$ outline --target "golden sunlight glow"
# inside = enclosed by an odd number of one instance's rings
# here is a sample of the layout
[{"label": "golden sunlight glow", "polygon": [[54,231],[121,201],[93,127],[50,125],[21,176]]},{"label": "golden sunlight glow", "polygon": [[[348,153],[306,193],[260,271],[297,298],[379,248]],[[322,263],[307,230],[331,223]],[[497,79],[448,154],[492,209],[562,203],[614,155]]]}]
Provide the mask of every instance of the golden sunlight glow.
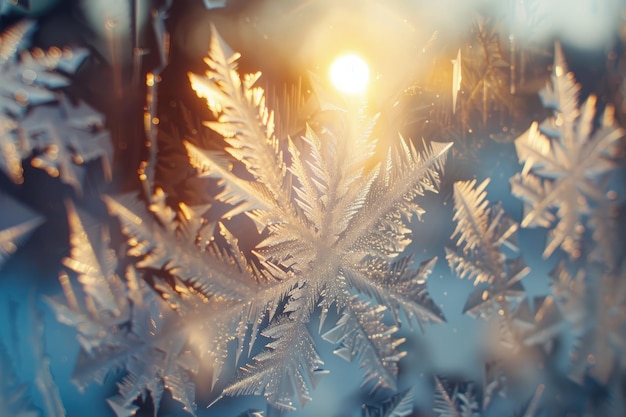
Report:
[{"label": "golden sunlight glow", "polygon": [[332,64],[329,73],[331,82],[336,89],[344,93],[350,94],[363,93],[367,86],[369,79],[369,68],[366,62],[358,56],[353,54],[339,56]]}]

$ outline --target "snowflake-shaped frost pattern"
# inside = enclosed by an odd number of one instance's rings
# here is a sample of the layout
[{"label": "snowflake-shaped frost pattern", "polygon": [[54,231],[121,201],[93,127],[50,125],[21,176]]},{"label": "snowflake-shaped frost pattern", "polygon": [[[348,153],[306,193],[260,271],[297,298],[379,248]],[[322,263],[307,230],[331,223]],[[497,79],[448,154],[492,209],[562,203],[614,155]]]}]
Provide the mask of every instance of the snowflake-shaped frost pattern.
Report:
[{"label": "snowflake-shaped frost pattern", "polygon": [[[157,280],[157,287],[167,292],[168,303],[202,321],[202,331],[191,334],[189,342],[200,357],[214,357],[213,385],[227,356],[229,342],[236,340],[236,362],[244,356],[252,356],[236,381],[224,389],[220,397],[252,394],[265,396],[274,407],[287,411],[310,400],[309,389],[324,372],[308,324],[316,311],[321,311],[322,328],[335,309],[339,318],[323,336],[337,346],[336,353],[346,359],[358,361],[364,372],[364,384],[371,389],[394,388],[398,362],[405,354],[397,348],[405,340],[394,336],[405,316],[411,323],[442,322],[443,316],[425,289],[431,263],[427,261],[416,271],[402,253],[412,239],[406,221],[425,212],[414,200],[426,192],[436,192],[449,144],[425,143],[422,150],[403,138],[381,158],[375,153],[376,143],[370,136],[376,119],[363,118],[358,111],[328,111],[318,128],[306,127],[303,137],[280,140],[274,135],[274,114],[265,107],[264,90],[254,85],[260,74],[239,76],[236,65],[238,54],[232,54],[217,33],[213,32],[205,76],[189,75],[194,89],[205,101],[216,119],[205,124],[224,138],[225,151],[210,151],[186,141],[190,161],[202,177],[216,178],[221,189],[215,199],[229,207],[221,217],[205,219],[206,207],[168,207],[164,194],[157,190],[147,211],[134,196],[107,197],[108,210],[119,218],[131,245],[131,254],[138,257],[136,267],[148,274],[151,270],[166,271],[167,280]],[[243,252],[230,225],[243,215],[251,219],[263,238],[251,253]],[[205,298],[206,302],[195,307],[180,295],[190,291]],[[264,349],[260,351],[260,334],[266,339]]]},{"label": "snowflake-shaped frost pattern", "polygon": [[[386,325],[382,319],[383,310],[390,308],[396,318],[401,308],[419,322],[442,320],[441,313],[424,293],[424,280],[414,279],[408,264],[392,262],[410,242],[410,231],[402,220],[424,211],[413,200],[426,191],[436,191],[444,155],[450,145],[432,143],[422,153],[402,139],[397,150],[390,149],[383,164],[374,164],[375,141],[369,137],[375,120],[361,120],[356,113],[338,119],[346,129],[322,129],[319,133],[308,127],[300,141],[290,140],[284,150],[274,134],[273,114],[265,108],[262,90],[254,86],[257,76],[246,76],[240,81],[233,58],[226,56],[220,38],[215,34],[208,63],[209,69],[205,77],[191,76],[193,87],[217,116],[217,121],[206,124],[224,137],[229,156],[244,165],[253,182],[238,177],[233,171],[224,171],[223,159],[188,144],[190,154],[202,173],[219,176],[224,186],[222,196],[235,206],[233,211],[245,213],[270,235],[256,247],[261,261],[289,270],[295,285],[287,297],[286,317],[280,319],[280,331],[272,331],[273,341],[252,372],[239,380],[236,393],[262,393],[268,384],[285,383],[285,376],[275,381],[268,378],[258,390],[259,374],[275,375],[278,368],[284,376],[284,363],[298,363],[309,356],[308,369],[318,369],[317,358],[310,350],[309,333],[305,326],[316,307],[322,308],[322,321],[333,306],[341,314],[334,328],[324,335],[327,340],[340,344],[337,353],[345,358],[356,358],[364,369],[366,386],[395,388],[396,363],[404,355],[395,348],[403,341],[392,337],[397,327]],[[373,297],[380,305],[369,304],[350,294],[355,290]],[[303,372],[290,376],[297,392],[305,393],[300,382]],[[280,349],[280,346],[309,346],[300,351]],[[290,164],[284,162],[283,154],[289,155]]]},{"label": "snowflake-shaped frost pattern", "polygon": [[[607,189],[605,179],[616,166],[613,160],[616,154],[619,139],[623,137],[624,131],[615,125],[612,106],[607,106],[600,120],[599,126],[595,128],[596,108],[596,97],[591,95],[580,108],[578,102],[579,87],[568,70],[561,48],[556,44],[552,81],[541,93],[543,105],[554,110],[554,115],[541,124],[533,123],[529,130],[514,141],[519,161],[524,164],[522,172],[511,179],[512,194],[524,201],[524,210],[521,227],[539,227],[551,228],[543,256],[547,258],[559,247],[575,259],[581,255],[581,241],[585,228],[585,219],[591,218],[589,226],[595,229],[593,237],[601,248],[610,248],[602,255],[611,258],[612,227],[606,224],[615,217],[612,208],[614,204]],[[602,210],[599,218],[595,210]]]},{"label": "snowflake-shaped frost pattern", "polygon": [[85,171],[82,165],[89,162],[97,160],[101,162],[105,178],[110,179],[113,154],[113,149],[109,134],[104,128],[104,118],[85,103],[73,104],[66,99],[62,99],[57,107],[38,107],[34,109],[22,121],[18,131],[19,136],[24,143],[21,147],[25,155],[33,155],[31,162],[32,166],[43,170],[53,177],[58,177],[63,183],[72,187],[78,196],[82,194],[82,181]]}]

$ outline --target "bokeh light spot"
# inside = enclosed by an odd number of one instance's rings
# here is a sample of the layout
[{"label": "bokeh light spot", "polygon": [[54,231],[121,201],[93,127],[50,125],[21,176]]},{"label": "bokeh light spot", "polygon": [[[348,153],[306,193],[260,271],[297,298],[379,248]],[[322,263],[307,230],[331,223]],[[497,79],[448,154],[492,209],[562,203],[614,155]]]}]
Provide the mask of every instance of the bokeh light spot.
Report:
[{"label": "bokeh light spot", "polygon": [[359,56],[352,54],[347,54],[339,57],[332,63],[329,74],[331,82],[336,89],[344,93],[351,94],[361,93],[366,90],[369,79],[369,68],[366,62]]}]

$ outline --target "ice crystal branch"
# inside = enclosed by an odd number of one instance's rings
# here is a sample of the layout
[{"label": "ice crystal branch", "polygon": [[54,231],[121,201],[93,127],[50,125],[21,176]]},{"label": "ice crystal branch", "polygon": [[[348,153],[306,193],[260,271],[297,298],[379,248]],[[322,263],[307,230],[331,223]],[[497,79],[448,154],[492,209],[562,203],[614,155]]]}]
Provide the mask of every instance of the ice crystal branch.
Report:
[{"label": "ice crystal branch", "polygon": [[[177,323],[181,316],[175,311],[130,269],[124,281],[117,276],[115,262],[108,249],[106,234],[88,233],[80,214],[70,204],[68,213],[71,230],[71,254],[64,262],[70,272],[77,275],[83,291],[77,293],[67,273],[61,273],[60,281],[65,294],[66,302],[53,298],[47,298],[59,321],[76,328],[82,349],[76,364],[73,379],[80,387],[92,380],[102,383],[111,370],[123,369],[127,374],[119,385],[119,394],[109,399],[108,403],[118,416],[132,416],[138,408],[135,402],[139,397],[145,401],[149,395],[157,411],[164,391],[169,390],[172,397],[183,405],[183,409],[193,414],[195,409],[193,384],[190,380],[190,375],[198,371],[197,359],[187,347],[188,334],[194,323],[182,327]],[[84,301],[80,303],[78,294],[84,294]]]},{"label": "ice crystal branch", "polygon": [[515,233],[519,225],[506,215],[500,206],[490,207],[486,195],[487,180],[476,187],[476,180],[454,183],[455,216],[456,227],[451,238],[457,238],[457,251],[446,247],[446,258],[450,266],[461,278],[468,277],[474,280],[475,285],[484,284],[469,295],[463,312],[498,319],[501,327],[501,336],[506,343],[515,345],[513,332],[511,300],[521,297],[525,291],[520,281],[529,271],[521,256],[513,259],[507,259],[504,248],[517,249]]},{"label": "ice crystal branch", "polygon": [[240,54],[228,55],[223,42],[213,28],[209,54],[205,61],[209,68],[204,78],[190,73],[191,84],[198,96],[206,99],[208,108],[219,116],[216,122],[206,122],[206,125],[222,135],[231,147],[227,151],[244,164],[253,177],[267,188],[277,204],[287,211],[291,205],[290,195],[285,193],[286,188],[284,183],[286,167],[283,161],[278,141],[274,135],[274,114],[266,108],[263,89],[253,86],[261,74],[250,74],[241,79],[237,71],[236,62]]}]

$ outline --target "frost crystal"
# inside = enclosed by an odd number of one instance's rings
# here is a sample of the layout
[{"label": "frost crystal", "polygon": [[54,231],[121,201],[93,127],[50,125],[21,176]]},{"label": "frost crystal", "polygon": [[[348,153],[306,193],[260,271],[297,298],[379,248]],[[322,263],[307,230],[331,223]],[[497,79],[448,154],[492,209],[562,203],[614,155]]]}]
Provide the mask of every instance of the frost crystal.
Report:
[{"label": "frost crystal", "polygon": [[[0,35],[0,167],[10,179],[17,183],[23,182],[22,160],[33,156],[32,165],[43,170],[74,188],[77,193],[81,192],[79,165],[101,157],[105,172],[110,172],[109,164],[113,152],[108,133],[104,129],[104,118],[85,104],[72,105],[60,90],[70,84],[67,74],[73,74],[89,53],[84,49],[64,50],[54,47],[46,51],[39,49],[19,53],[26,38],[35,28],[32,22],[24,21],[13,26]],[[54,107],[40,105],[49,103],[59,104]]]},{"label": "frost crystal", "polygon": [[[608,105],[601,118],[599,126],[595,128],[596,97],[591,95],[580,108],[578,104],[579,88],[567,67],[560,47],[557,43],[555,54],[552,81],[541,93],[543,105],[554,110],[554,115],[541,124],[534,123],[527,132],[515,140],[515,144],[519,160],[524,166],[521,174],[516,174],[511,180],[512,194],[524,201],[524,214],[521,227],[552,227],[543,255],[548,258],[559,246],[573,258],[580,257],[580,241],[584,232],[583,219],[591,217],[588,224],[595,229],[593,237],[605,251],[595,256],[604,257],[607,263],[612,263],[613,241],[610,224],[614,217],[611,213],[614,204],[606,194],[605,179],[615,167],[613,160],[619,140],[624,134],[623,130],[615,126],[612,107]],[[594,209],[600,207],[600,212]]]}]

